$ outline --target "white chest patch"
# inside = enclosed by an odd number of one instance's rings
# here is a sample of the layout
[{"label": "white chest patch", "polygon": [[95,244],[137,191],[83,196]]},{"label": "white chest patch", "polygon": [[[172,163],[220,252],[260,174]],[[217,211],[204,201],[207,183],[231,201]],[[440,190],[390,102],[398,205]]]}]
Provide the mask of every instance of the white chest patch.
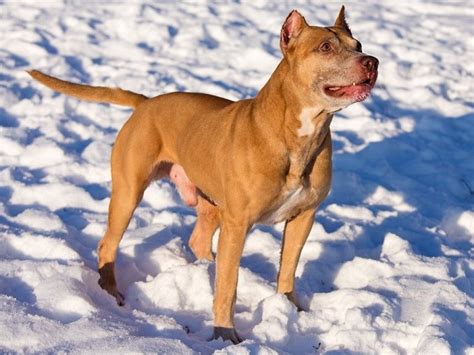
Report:
[{"label": "white chest patch", "polygon": [[304,189],[302,185],[295,190],[289,193],[286,198],[284,202],[269,216],[264,221],[271,223],[276,223],[281,222],[288,219],[292,217],[295,209],[297,207],[307,198],[309,191],[308,187]]},{"label": "white chest patch", "polygon": [[315,124],[313,121],[314,117],[322,111],[318,108],[312,107],[306,107],[304,108],[303,108],[299,116],[299,118],[301,125],[297,132],[298,136],[302,137],[310,135],[314,132],[315,128]]}]

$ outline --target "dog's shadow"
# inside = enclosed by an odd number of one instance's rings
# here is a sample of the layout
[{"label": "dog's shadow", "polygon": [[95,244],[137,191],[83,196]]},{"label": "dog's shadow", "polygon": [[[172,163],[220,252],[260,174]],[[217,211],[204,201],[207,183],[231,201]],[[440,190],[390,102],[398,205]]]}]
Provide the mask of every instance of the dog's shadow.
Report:
[{"label": "dog's shadow", "polygon": [[[376,112],[382,120],[394,120],[400,117],[408,117],[415,124],[411,131],[370,143],[364,148],[354,153],[344,152],[338,153],[345,141],[333,140],[335,146],[332,190],[328,198],[322,205],[316,219],[329,235],[335,233],[345,225],[326,209],[329,205],[364,206],[376,216],[381,212],[388,211],[393,213],[379,222],[362,218],[352,222],[362,229],[346,240],[323,240],[321,254],[304,265],[301,275],[295,282],[306,301],[315,293],[328,292],[337,289],[334,282],[342,265],[356,257],[379,260],[382,247],[386,235],[391,232],[408,241],[415,254],[427,257],[446,257],[453,265],[460,256],[469,258],[469,250],[473,247],[472,241],[452,235],[443,235],[435,231],[452,209],[468,211],[472,209],[474,196],[469,176],[474,176],[474,165],[465,164],[467,154],[474,156],[473,146],[468,144],[465,134],[474,128],[474,114],[468,114],[457,117],[447,117],[433,110],[401,108],[391,100],[386,100],[374,95],[372,100],[364,105],[372,112]],[[399,211],[384,200],[380,205],[367,203],[367,200],[379,186],[402,195],[404,201],[414,208],[406,211]],[[466,267],[464,271],[467,276],[457,281],[458,287],[473,298],[474,292],[471,288],[462,286],[473,273]],[[439,174],[434,174],[430,156],[436,157],[435,166],[441,167],[439,161],[444,164]],[[398,302],[399,296],[388,290],[375,290]],[[454,248],[461,254],[456,256],[443,253],[443,246]],[[444,309],[447,318],[458,319],[456,311]],[[352,132],[336,131],[338,135],[350,140]],[[445,134],[451,139],[444,139]]]},{"label": "dog's shadow", "polygon": [[[188,246],[189,239],[195,223],[187,223],[182,220],[169,223],[145,225],[142,221],[144,226],[140,228],[126,232],[123,238],[118,254],[116,262],[116,267],[117,281],[121,289],[125,289],[130,285],[136,282],[143,281],[150,277],[154,278],[162,271],[159,264],[163,260],[157,260],[153,252],[160,248],[171,244],[178,238],[180,243],[174,243],[174,249],[182,249],[175,252],[180,255],[189,263],[191,263],[196,260]],[[175,218],[178,216],[185,217],[192,219],[196,216],[192,209],[184,207],[171,207],[160,210],[159,213],[168,213]],[[136,220],[140,221],[138,215]]]}]

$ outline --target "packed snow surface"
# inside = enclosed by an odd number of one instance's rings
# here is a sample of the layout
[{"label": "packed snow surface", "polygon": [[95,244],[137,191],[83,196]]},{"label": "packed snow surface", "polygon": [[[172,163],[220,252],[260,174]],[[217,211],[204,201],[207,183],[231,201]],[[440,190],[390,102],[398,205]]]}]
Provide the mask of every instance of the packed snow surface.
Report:
[{"label": "packed snow surface", "polygon": [[97,85],[118,86],[150,96],[176,91],[204,92],[238,100],[254,96],[281,59],[277,38],[282,22],[293,7],[298,8],[310,24],[332,25],[341,3],[318,1],[296,5],[283,2],[254,1],[241,3],[126,1],[9,1],[0,3],[0,352],[105,352],[212,353],[227,354],[326,353],[447,354],[474,353],[474,86],[474,22],[472,1],[382,1],[347,2],[347,17],[352,30],[366,52],[380,58],[379,80],[371,98],[338,113],[332,123],[334,146],[334,180],[331,195],[320,208],[297,270],[297,290],[308,311],[298,312],[285,297],[275,294],[282,226],[256,226],[248,237],[241,264],[236,307],[236,326],[245,341],[237,346],[221,340],[207,341],[212,333],[212,302],[215,263],[197,262],[186,245],[196,216],[193,210],[182,205],[173,186],[165,180],[150,187],[121,244],[117,264],[118,283],[128,302],[122,309],[98,285],[95,248],[105,229],[110,189],[109,156],[115,136],[131,112],[126,108],[78,101],[55,93],[33,81],[24,71],[33,68],[73,81]]}]

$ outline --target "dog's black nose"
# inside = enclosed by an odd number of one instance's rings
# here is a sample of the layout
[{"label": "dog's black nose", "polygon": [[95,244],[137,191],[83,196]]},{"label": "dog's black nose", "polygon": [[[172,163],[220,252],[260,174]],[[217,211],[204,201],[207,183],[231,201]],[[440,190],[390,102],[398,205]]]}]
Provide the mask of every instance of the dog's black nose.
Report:
[{"label": "dog's black nose", "polygon": [[378,67],[378,63],[379,63],[378,59],[372,56],[364,56],[361,61],[363,66],[369,71],[376,71]]}]

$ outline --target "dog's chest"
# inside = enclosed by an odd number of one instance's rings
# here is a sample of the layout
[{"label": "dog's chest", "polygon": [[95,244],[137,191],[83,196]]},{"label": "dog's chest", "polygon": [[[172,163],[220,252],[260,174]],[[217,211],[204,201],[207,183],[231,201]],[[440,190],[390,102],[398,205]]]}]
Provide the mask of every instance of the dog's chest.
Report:
[{"label": "dog's chest", "polygon": [[269,213],[265,215],[262,221],[264,223],[268,223],[272,224],[281,222],[289,219],[293,217],[306,207],[310,205],[313,199],[314,193],[313,189],[310,187],[305,187],[301,185],[291,190],[282,193],[282,194],[278,199],[279,203],[272,207]]}]

